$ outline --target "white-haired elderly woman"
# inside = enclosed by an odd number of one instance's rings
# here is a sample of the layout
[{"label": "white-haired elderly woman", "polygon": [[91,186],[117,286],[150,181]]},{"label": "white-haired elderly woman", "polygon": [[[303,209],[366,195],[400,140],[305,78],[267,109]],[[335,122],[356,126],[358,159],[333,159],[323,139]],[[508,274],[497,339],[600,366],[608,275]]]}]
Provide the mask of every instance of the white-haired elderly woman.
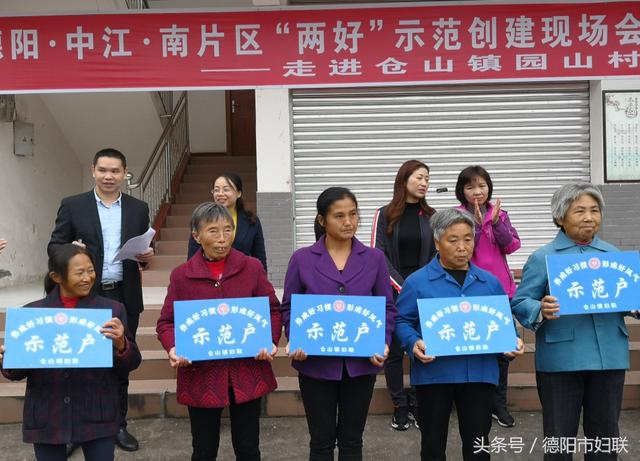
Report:
[{"label": "white-haired elderly woman", "polygon": [[[604,201],[600,191],[590,183],[568,183],[554,193],[551,202],[552,219],[560,229],[554,239],[531,255],[523,269],[522,280],[512,301],[512,311],[523,326],[536,331],[536,381],[543,412],[544,437],[576,437],[582,411],[584,435],[588,438],[612,438],[619,436],[618,421],[621,407],[625,370],[629,367],[628,334],[622,313],[589,314],[558,316],[563,307],[549,293],[545,256],[553,254],[593,253],[618,251],[614,246],[599,239],[597,235],[601,223]],[[544,460],[571,460],[571,453],[545,454]],[[584,459],[617,459],[615,454],[590,453]]]},{"label": "white-haired elderly woman", "polygon": [[[412,360],[411,375],[411,385],[415,385],[419,411],[417,415],[421,433],[421,460],[446,460],[447,437],[451,410],[454,402],[457,410],[464,460],[489,460],[489,452],[477,449],[478,439],[482,439],[487,446],[492,417],[493,397],[499,374],[497,354],[486,354],[437,357],[429,355],[429,345],[422,340],[417,299],[451,297],[504,295],[505,291],[498,279],[490,273],[470,263],[474,248],[475,220],[466,210],[452,208],[438,212],[430,219],[438,256],[406,279],[396,303],[398,311],[396,322],[396,335]],[[505,354],[512,357],[523,353],[524,344],[518,339],[517,350]]]}]

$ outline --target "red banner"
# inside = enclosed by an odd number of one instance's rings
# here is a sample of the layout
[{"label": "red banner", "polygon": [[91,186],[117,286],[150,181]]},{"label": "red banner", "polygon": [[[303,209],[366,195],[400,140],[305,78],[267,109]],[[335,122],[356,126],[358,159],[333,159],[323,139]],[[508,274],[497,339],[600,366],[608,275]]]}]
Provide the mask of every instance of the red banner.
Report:
[{"label": "red banner", "polygon": [[633,2],[584,3],[424,5],[381,7],[320,8],[184,13],[143,11],[112,14],[0,17],[0,93],[98,89],[225,88],[276,86],[294,87],[375,85],[512,80],[543,80],[638,76],[640,42],[640,3]]}]

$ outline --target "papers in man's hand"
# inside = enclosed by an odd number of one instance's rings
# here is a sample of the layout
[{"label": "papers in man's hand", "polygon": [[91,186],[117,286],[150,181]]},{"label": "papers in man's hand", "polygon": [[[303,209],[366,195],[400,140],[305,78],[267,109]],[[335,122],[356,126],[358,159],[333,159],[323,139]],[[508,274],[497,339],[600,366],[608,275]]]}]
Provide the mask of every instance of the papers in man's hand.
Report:
[{"label": "papers in man's hand", "polygon": [[136,255],[143,253],[150,247],[150,244],[156,232],[153,228],[149,228],[147,232],[139,236],[134,237],[129,240],[122,246],[113,259],[112,263],[127,259],[138,261]]}]

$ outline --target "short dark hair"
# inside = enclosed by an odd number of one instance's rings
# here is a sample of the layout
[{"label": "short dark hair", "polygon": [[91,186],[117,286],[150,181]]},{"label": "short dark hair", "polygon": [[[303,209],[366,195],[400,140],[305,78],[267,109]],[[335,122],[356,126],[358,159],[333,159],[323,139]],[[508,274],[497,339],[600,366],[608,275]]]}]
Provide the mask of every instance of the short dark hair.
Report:
[{"label": "short dark hair", "polygon": [[122,162],[123,168],[126,168],[126,157],[121,152],[116,149],[112,148],[106,148],[97,152],[94,157],[93,162],[94,168],[97,164],[99,158],[104,157],[117,158]]},{"label": "short dark hair", "polygon": [[95,269],[95,262],[93,257],[89,251],[81,246],[70,243],[57,246],[50,256],[48,262],[48,271],[49,271],[45,277],[44,284],[45,292],[50,293],[58,284],[50,277],[50,273],[55,273],[61,276],[64,281],[66,281],[68,276],[68,268],[70,260],[77,255],[82,254],[87,255]]},{"label": "short dark hair", "polygon": [[314,224],[314,231],[317,241],[325,233],[325,229],[320,223],[319,216],[321,216],[326,220],[329,209],[334,202],[347,198],[351,199],[354,203],[357,210],[358,204],[356,197],[349,189],[342,187],[331,187],[324,190],[319,196],[316,203],[317,209],[317,215]]},{"label": "short dark hair", "polygon": [[458,177],[455,190],[456,197],[460,203],[466,206],[468,204],[464,194],[464,189],[466,185],[472,182],[475,177],[481,177],[487,183],[488,189],[488,193],[487,202],[491,200],[493,189],[493,184],[489,174],[482,166],[476,166],[469,166],[461,171]]}]

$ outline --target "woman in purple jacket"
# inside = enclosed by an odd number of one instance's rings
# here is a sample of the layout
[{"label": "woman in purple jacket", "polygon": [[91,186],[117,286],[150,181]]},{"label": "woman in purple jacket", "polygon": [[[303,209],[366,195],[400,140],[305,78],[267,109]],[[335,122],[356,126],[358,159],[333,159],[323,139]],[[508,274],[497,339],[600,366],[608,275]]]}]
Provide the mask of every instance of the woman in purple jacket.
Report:
[{"label": "woman in purple jacket", "polygon": [[396,313],[384,254],[378,249],[367,248],[355,238],[359,217],[357,201],[353,193],[346,188],[332,187],[321,193],[317,201],[316,229],[322,234],[314,245],[297,250],[291,258],[285,279],[282,307],[282,322],[289,337],[291,295],[296,294],[349,295],[364,296],[384,296],[386,300],[386,323],[385,356],[375,355],[369,358],[352,358],[317,356],[308,356],[300,349],[291,352],[294,367],[299,371],[299,384],[310,433],[310,461],[333,460],[336,441],[339,449],[339,459],[362,460],[362,436],[377,374],[380,370],[388,353]]},{"label": "woman in purple jacket", "polygon": [[[2,375],[11,380],[27,379],[23,419],[23,441],[34,444],[35,457],[39,461],[67,460],[67,443],[81,445],[86,461],[105,461],[114,459],[114,437],[120,428],[118,381],[118,373],[131,371],[137,368],[141,361],[141,355],[135,342],[127,329],[125,308],[121,303],[96,295],[91,292],[96,277],[92,257],[85,249],[73,244],[66,244],[60,246],[49,258],[49,272],[45,282],[46,298],[29,304],[25,308],[32,307],[111,309],[113,317],[102,326],[101,333],[113,342],[113,368],[2,369]],[[0,366],[3,358],[4,346],[0,346]]]},{"label": "woman in purple jacket", "polygon": [[[470,166],[460,172],[456,186],[456,197],[461,203],[460,208],[466,209],[473,215],[476,224],[475,235],[475,246],[471,262],[481,268],[491,273],[499,280],[509,299],[513,298],[516,290],[516,286],[505,256],[518,250],[521,246],[520,239],[507,214],[501,207],[501,200],[497,198],[493,204],[491,200],[494,185],[489,174],[482,166]],[[499,425],[505,427],[513,427],[515,423],[514,419],[508,411],[506,398],[507,390],[509,359],[501,355],[498,359],[500,374],[495,394],[492,415]]]}]

